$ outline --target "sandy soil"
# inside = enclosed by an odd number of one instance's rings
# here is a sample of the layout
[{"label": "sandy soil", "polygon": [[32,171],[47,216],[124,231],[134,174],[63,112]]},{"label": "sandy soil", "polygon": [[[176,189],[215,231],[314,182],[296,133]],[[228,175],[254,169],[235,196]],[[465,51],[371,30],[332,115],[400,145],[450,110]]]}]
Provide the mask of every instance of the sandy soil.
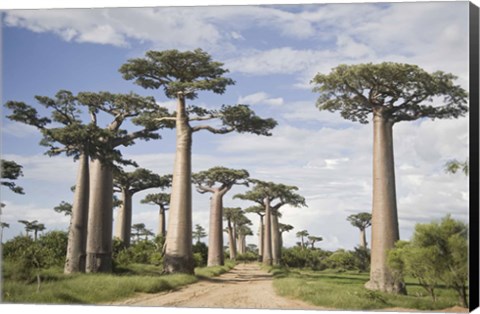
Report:
[{"label": "sandy soil", "polygon": [[184,287],[176,291],[156,294],[143,294],[111,305],[151,306],[176,307],[198,307],[221,308],[254,308],[259,309],[263,308],[276,309],[314,309],[321,310],[326,308],[317,307],[298,300],[289,299],[276,295],[273,289],[271,274],[264,271],[256,264],[239,264],[232,270],[220,276],[198,282]]},{"label": "sandy soil", "polygon": [[[329,310],[329,308],[315,306],[299,300],[290,299],[276,295],[273,288],[272,281],[272,275],[260,269],[258,264],[255,263],[251,264],[239,264],[229,272],[217,277],[206,279],[173,291],[154,294],[139,294],[132,298],[113,303],[109,303],[109,305],[121,305],[142,306],[212,308],[275,309],[320,310]],[[435,313],[463,313],[468,312],[468,309],[456,306],[448,309],[433,311]],[[377,310],[377,311],[406,312],[422,312],[418,310],[395,307]]]}]

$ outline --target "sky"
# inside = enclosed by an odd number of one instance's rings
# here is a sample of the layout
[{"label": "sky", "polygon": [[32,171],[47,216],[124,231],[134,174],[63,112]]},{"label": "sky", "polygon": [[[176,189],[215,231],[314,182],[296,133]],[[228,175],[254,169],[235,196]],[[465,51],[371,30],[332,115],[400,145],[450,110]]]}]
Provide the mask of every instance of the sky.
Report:
[{"label": "sky", "polygon": [[[248,170],[252,178],[297,186],[309,207],[303,208],[282,207],[282,222],[294,225],[294,230],[284,235],[285,246],[293,246],[298,240],[294,233],[304,229],[325,239],[316,246],[327,250],[352,249],[359,243],[359,232],[346,219],[349,215],[371,210],[372,188],[372,124],[363,125],[345,120],[338,113],[322,112],[314,106],[318,95],[313,92],[310,82],[316,73],[328,73],[339,64],[377,63],[386,61],[416,64],[430,72],[441,70],[458,76],[457,83],[468,90],[468,2],[420,2],[416,3],[391,3],[181,7],[27,10],[4,10],[2,20],[2,90],[2,105],[9,100],[23,101],[37,107],[34,95],[53,96],[60,90],[127,93],[131,92],[154,97],[160,105],[173,108],[175,103],[166,98],[161,90],[146,90],[122,78],[117,69],[129,59],[142,57],[147,50],[189,50],[200,48],[211,54],[214,60],[222,62],[236,84],[228,87],[223,95],[200,93],[199,98],[190,103],[215,109],[224,104],[248,103],[261,117],[271,117],[279,121],[271,137],[242,134],[217,135],[199,132],[193,135],[193,172],[217,166]],[[452,159],[465,160],[468,156],[468,117],[452,120],[422,120],[400,123],[394,127],[394,143],[400,238],[410,239],[416,223],[425,223],[449,215],[468,222],[468,178],[462,174],[445,174],[444,163]],[[8,110],[2,107],[2,158],[15,161],[23,166],[24,175],[16,182],[25,189],[25,195],[15,195],[2,186],[0,200],[6,204],[1,219],[11,225],[4,232],[4,239],[10,239],[24,230],[18,220],[38,220],[50,230],[66,230],[70,219],[52,210],[62,201],[72,202],[70,187],[74,184],[77,164],[70,157],[45,157],[45,148],[38,145],[40,138],[37,129],[7,120]],[[135,160],[141,166],[162,175],[172,172],[175,145],[174,131],[161,131],[162,140],[139,142],[134,146],[120,149],[125,157]],[[152,189],[134,195],[133,223],[144,223],[156,233],[158,224],[157,207],[139,203],[146,194],[159,191]],[[193,190],[193,224],[200,224],[208,230],[209,196]],[[252,203],[231,199],[234,194],[245,192],[245,187],[234,187],[224,198],[224,206],[249,207]],[[249,214],[255,233],[258,228],[258,216]],[[247,243],[257,244],[257,236],[247,237]]]}]

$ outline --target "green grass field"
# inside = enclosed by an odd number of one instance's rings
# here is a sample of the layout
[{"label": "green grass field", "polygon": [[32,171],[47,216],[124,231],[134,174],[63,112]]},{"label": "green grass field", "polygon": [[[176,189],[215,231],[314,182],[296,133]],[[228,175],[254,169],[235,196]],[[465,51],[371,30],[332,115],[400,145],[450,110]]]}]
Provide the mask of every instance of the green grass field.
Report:
[{"label": "green grass field", "polygon": [[421,310],[431,310],[442,309],[452,307],[457,305],[458,298],[454,291],[443,287],[438,289],[438,299],[435,304],[430,297],[422,287],[413,279],[407,278],[406,282],[408,295],[394,295],[378,292],[368,290],[363,287],[364,283],[368,281],[368,274],[350,272],[338,273],[326,271],[316,271],[292,269],[289,270],[274,268],[271,270],[274,275],[274,288],[279,295],[286,296],[302,300],[315,305],[334,309],[353,310],[365,310],[391,308],[398,307]]},{"label": "green grass field", "polygon": [[150,265],[132,264],[127,267],[119,268],[115,274],[79,274],[67,276],[62,274],[62,268],[45,270],[41,274],[42,280],[39,292],[37,292],[37,283],[33,279],[28,283],[21,280],[11,280],[7,274],[3,284],[3,301],[7,303],[30,303],[53,304],[96,304],[114,301],[129,297],[139,292],[148,293],[155,293],[173,289],[196,282],[201,278],[213,277],[232,269],[235,264],[228,261],[225,266],[196,268],[195,275],[178,274],[170,275],[161,275],[161,268]]}]

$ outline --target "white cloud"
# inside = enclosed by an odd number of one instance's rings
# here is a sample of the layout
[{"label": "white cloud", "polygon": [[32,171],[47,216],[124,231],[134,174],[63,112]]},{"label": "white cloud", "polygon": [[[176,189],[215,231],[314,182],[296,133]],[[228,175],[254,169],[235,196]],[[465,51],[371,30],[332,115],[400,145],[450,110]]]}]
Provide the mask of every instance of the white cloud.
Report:
[{"label": "white cloud", "polygon": [[39,135],[38,129],[32,126],[21,123],[13,122],[7,122],[2,125],[2,130],[1,128],[2,133],[6,134],[11,135],[18,138],[25,138]]},{"label": "white cloud", "polygon": [[276,98],[271,98],[267,93],[263,92],[256,92],[258,93],[251,94],[241,97],[240,96],[237,103],[254,105],[259,104],[263,104],[277,106],[282,105],[284,102],[283,98],[280,97]]}]

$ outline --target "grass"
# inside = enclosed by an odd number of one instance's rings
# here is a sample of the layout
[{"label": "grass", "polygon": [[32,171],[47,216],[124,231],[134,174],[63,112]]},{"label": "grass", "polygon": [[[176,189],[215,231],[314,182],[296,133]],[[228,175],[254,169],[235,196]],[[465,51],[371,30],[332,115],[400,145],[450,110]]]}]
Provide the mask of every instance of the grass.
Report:
[{"label": "grass", "polygon": [[9,303],[73,304],[97,304],[115,301],[130,297],[137,293],[155,293],[175,289],[196,282],[200,279],[216,276],[229,270],[236,264],[228,261],[225,266],[195,268],[195,275],[180,274],[162,275],[160,267],[150,265],[134,264],[125,267],[117,268],[115,274],[77,274],[68,276],[63,274],[61,268],[44,270],[41,274],[42,282],[38,293],[36,282],[30,281],[13,280],[6,276],[3,284],[4,302]]},{"label": "grass", "polygon": [[457,305],[457,296],[453,290],[442,288],[437,289],[438,298],[435,304],[430,297],[422,287],[417,284],[415,280],[407,278],[406,282],[408,295],[395,295],[368,290],[363,287],[364,283],[368,281],[368,274],[364,273],[337,273],[325,271],[295,270],[289,270],[277,268],[273,268],[272,271],[274,275],[274,288],[279,295],[300,299],[306,302],[323,307],[347,310],[364,310],[381,309],[397,307],[421,310],[435,310],[447,308]]}]

